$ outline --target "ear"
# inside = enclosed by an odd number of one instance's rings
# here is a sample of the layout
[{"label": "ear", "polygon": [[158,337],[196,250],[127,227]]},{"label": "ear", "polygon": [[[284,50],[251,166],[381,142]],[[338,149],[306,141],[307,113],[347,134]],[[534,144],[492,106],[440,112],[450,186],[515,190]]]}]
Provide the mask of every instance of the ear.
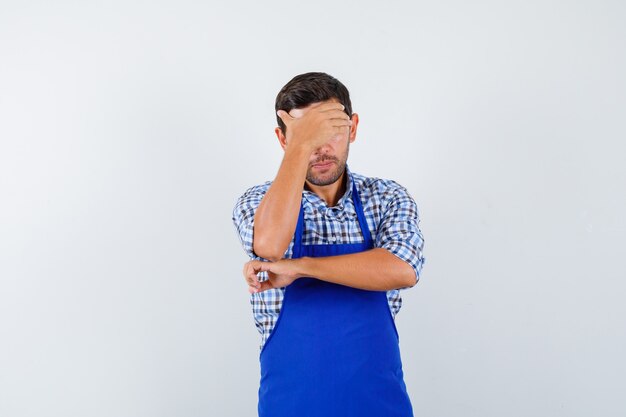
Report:
[{"label": "ear", "polygon": [[282,131],[280,127],[276,127],[275,129],[275,133],[281,146],[284,151],[286,149],[287,143],[286,138]]},{"label": "ear", "polygon": [[357,128],[359,120],[359,117],[357,113],[353,113],[351,118],[352,122],[352,124],[350,127],[349,138],[349,142],[352,143],[354,142],[356,138]]}]

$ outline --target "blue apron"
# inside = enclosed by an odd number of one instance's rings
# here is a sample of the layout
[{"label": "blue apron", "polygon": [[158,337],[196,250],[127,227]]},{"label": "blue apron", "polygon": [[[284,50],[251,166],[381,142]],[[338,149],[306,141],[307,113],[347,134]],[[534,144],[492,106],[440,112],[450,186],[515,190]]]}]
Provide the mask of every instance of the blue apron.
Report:
[{"label": "blue apron", "polygon": [[[282,308],[275,326],[260,354],[261,376],[258,409],[259,417],[413,417],[412,407],[403,378],[398,335],[389,307],[385,291],[368,291],[327,282],[314,278],[304,277],[296,280],[285,289]],[[365,242],[350,244],[302,245],[304,214],[301,206],[294,238],[292,258],[332,256],[360,252],[373,248],[373,243],[356,187],[353,183],[352,197]]]}]

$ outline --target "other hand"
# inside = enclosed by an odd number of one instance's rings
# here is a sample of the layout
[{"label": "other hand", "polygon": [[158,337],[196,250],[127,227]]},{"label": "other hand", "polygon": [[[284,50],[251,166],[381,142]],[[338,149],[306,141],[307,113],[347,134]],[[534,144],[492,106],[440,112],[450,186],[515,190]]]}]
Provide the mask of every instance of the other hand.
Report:
[{"label": "other hand", "polygon": [[[296,270],[297,260],[291,259],[282,259],[275,262],[255,260],[250,261],[245,263],[243,269],[243,275],[249,287],[248,290],[251,293],[258,293],[269,289],[285,287],[301,276]],[[260,282],[257,274],[264,271],[268,272],[268,280]]]}]

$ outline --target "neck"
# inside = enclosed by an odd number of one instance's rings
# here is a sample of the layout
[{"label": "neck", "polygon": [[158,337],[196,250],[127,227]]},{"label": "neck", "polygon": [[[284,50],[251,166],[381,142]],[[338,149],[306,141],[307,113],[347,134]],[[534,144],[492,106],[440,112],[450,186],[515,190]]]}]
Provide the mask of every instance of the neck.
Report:
[{"label": "neck", "polygon": [[346,170],[342,174],[338,179],[338,180],[331,184],[323,186],[318,186],[311,183],[307,180],[305,183],[305,188],[313,192],[321,198],[325,202],[328,207],[332,207],[336,205],[341,197],[345,193],[346,189],[346,185],[347,179]]}]

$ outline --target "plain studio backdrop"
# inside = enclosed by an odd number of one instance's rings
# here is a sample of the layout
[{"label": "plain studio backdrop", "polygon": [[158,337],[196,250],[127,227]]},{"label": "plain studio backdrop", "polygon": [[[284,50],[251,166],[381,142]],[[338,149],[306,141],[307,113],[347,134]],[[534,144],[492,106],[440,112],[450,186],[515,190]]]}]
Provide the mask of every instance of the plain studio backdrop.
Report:
[{"label": "plain studio backdrop", "polygon": [[397,318],[405,378],[416,416],[443,417],[470,416],[625,416],[626,276],[626,145],[626,7],[624,1],[458,1],[426,2],[162,2],[0,1],[0,417],[139,417],[252,416],[256,414],[260,343],[241,270],[246,258],[230,218],[234,203],[246,188],[274,178],[283,153],[275,137],[274,98],[281,87],[297,73],[325,71],[345,82],[362,122],[348,162],[354,172],[396,180],[409,190],[420,210],[426,260],[418,285],[403,292],[404,304]]}]

